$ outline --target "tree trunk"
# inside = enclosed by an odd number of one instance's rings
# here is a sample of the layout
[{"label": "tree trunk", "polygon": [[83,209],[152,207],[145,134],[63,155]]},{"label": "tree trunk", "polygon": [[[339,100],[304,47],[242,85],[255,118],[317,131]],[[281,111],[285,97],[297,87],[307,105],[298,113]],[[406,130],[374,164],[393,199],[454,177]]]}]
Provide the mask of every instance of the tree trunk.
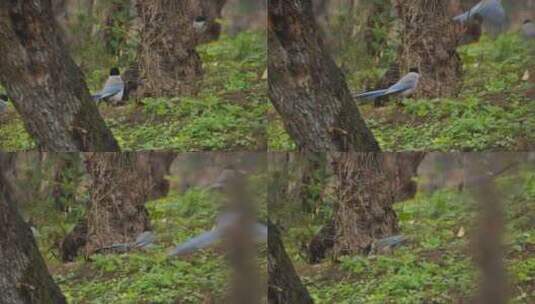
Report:
[{"label": "tree trunk", "polygon": [[12,181],[16,178],[16,169],[17,153],[6,153],[0,152],[0,174],[3,178],[3,188],[5,191],[9,191],[10,196],[11,200],[17,201],[18,196],[15,192],[14,188],[15,186]]},{"label": "tree trunk", "polygon": [[334,171],[337,179],[335,189],[336,197],[335,216],[335,231],[336,235],[334,245],[335,256],[366,253],[370,250],[374,240],[395,234],[399,231],[396,214],[393,209],[395,193],[391,182],[384,169],[384,154],[370,153],[342,153],[334,157]]},{"label": "tree trunk", "polygon": [[[505,212],[503,206],[503,194],[499,190],[494,180],[501,170],[505,170],[518,159],[518,155],[502,153],[490,153],[488,154],[466,154],[465,159],[465,167],[467,178],[467,187],[472,193],[479,210],[478,219],[478,228],[472,241],[472,248],[474,248],[474,261],[480,267],[481,273],[479,292],[474,303],[479,304],[503,304],[508,303],[508,287],[504,262],[503,236],[505,229]],[[488,171],[493,172],[490,176]]]},{"label": "tree trunk", "polygon": [[88,241],[86,245],[86,253],[91,254],[96,249],[116,243],[125,243],[133,241],[138,234],[150,229],[150,225],[145,203],[148,199],[151,187],[147,172],[137,167],[136,154],[132,153],[95,153],[87,155],[86,162],[87,170],[92,179],[90,190],[91,203],[87,211]]},{"label": "tree trunk", "polygon": [[420,164],[426,156],[426,152],[402,152],[398,153],[384,153],[384,167],[391,181],[395,195],[394,201],[398,202],[410,199],[414,197],[417,191],[417,183],[412,179],[417,175],[417,171]]},{"label": "tree trunk", "polygon": [[200,6],[198,14],[194,9],[194,13],[197,16],[201,15],[207,17],[207,27],[206,31],[202,34],[202,38],[200,38],[200,43],[204,43],[216,40],[218,39],[221,33],[222,28],[220,23],[215,20],[222,18],[222,12],[223,8],[227,1],[228,0],[199,0]]},{"label": "tree trunk", "polygon": [[153,200],[161,198],[167,195],[170,187],[169,182],[165,177],[170,174],[170,168],[177,155],[177,152],[145,152],[143,153],[138,153],[136,162],[139,170],[142,170],[150,186],[149,191],[148,200]]},{"label": "tree trunk", "polygon": [[228,303],[243,304],[256,304],[261,303],[262,296],[265,295],[265,290],[260,289],[260,275],[256,258],[257,254],[252,227],[257,223],[255,205],[250,203],[254,201],[251,192],[246,190],[248,185],[248,174],[231,169],[226,169],[227,174],[221,173],[219,181],[223,184],[220,193],[224,201],[223,208],[235,213],[238,217],[235,221],[226,228],[223,237],[226,249],[229,264],[232,268],[232,277],[230,280],[231,284]]},{"label": "tree trunk", "polygon": [[311,304],[313,302],[306,288],[302,283],[294,268],[292,263],[286,252],[280,235],[275,225],[268,220],[268,277],[268,303],[273,304]]},{"label": "tree trunk", "polygon": [[71,34],[68,29],[69,23],[69,14],[67,4],[68,0],[52,0],[52,11],[54,15],[55,20],[59,26],[63,38],[63,42],[68,45],[72,42],[72,38]]},{"label": "tree trunk", "polygon": [[327,28],[329,19],[329,10],[330,0],[313,0],[312,2],[313,8],[313,12],[316,19],[321,28],[324,30]]},{"label": "tree trunk", "polygon": [[59,246],[60,255],[63,262],[71,262],[75,260],[79,253],[80,248],[83,248],[87,243],[87,233],[88,235],[87,219],[83,218],[75,225],[72,231],[70,231],[60,243]]},{"label": "tree trunk", "polygon": [[60,304],[67,303],[59,288],[55,283],[49,273],[28,225],[24,223],[16,208],[16,203],[12,200],[3,172],[4,158],[9,156],[0,153],[0,279],[0,302],[4,304],[49,303],[56,303]]},{"label": "tree trunk", "polygon": [[90,189],[91,200],[86,212],[86,217],[78,223],[70,234],[66,236],[61,245],[61,249],[63,261],[72,261],[77,255],[80,248],[85,247],[87,256],[96,250],[95,249],[107,246],[113,243],[123,243],[132,241],[140,233],[150,229],[148,214],[145,205],[146,201],[159,198],[165,196],[169,189],[169,182],[165,179],[169,172],[169,168],[176,156],[175,152],[139,152],[137,153],[95,153],[86,155],[86,164],[88,172],[92,177]]},{"label": "tree trunk", "polygon": [[186,0],[137,0],[137,6],[138,14],[141,19],[141,39],[138,51],[138,57],[142,84],[139,88],[138,96],[174,96],[195,93],[198,89],[196,83],[202,78],[202,62],[195,48],[198,44],[199,38],[193,27],[194,16],[192,10],[192,1]]},{"label": "tree trunk", "polygon": [[307,258],[309,263],[318,263],[327,256],[327,251],[333,248],[336,256],[353,253],[368,253],[373,242],[378,239],[395,234],[398,230],[397,217],[392,207],[393,203],[412,198],[416,193],[417,185],[412,179],[417,173],[418,166],[426,155],[422,151],[412,153],[346,153],[334,154],[332,164],[336,179],[335,185],[336,201],[334,218],[323,226],[310,242],[307,249]]},{"label": "tree trunk", "polygon": [[308,245],[306,249],[306,256],[308,264],[315,264],[320,262],[327,257],[327,252],[334,247],[334,244],[336,233],[335,221],[332,219],[322,227],[318,233],[312,238]]},{"label": "tree trunk", "polygon": [[43,0],[33,1],[23,1],[0,1],[0,40],[8,43],[0,43],[0,81],[12,99],[17,110],[23,118],[26,128],[36,141],[40,150],[55,151],[118,151],[119,147],[112,134],[107,127],[90,95],[81,72],[69,55],[59,33],[59,28],[53,17],[50,1]]},{"label": "tree trunk", "polygon": [[349,92],[343,75],[327,52],[322,39],[318,33],[319,29],[314,19],[311,1],[291,1],[273,0],[269,2],[268,25],[268,40],[270,52],[268,56],[269,80],[269,93],[271,101],[281,116],[290,135],[296,143],[300,150],[317,151],[379,151],[378,144],[362,118]]},{"label": "tree trunk", "polygon": [[400,64],[400,70],[407,72],[412,67],[418,67],[422,76],[415,95],[421,97],[455,96],[460,92],[461,86],[462,63],[456,50],[457,42],[457,32],[454,24],[448,12],[448,1],[438,0],[395,0],[395,5],[401,24],[401,44],[399,48],[398,60]]}]

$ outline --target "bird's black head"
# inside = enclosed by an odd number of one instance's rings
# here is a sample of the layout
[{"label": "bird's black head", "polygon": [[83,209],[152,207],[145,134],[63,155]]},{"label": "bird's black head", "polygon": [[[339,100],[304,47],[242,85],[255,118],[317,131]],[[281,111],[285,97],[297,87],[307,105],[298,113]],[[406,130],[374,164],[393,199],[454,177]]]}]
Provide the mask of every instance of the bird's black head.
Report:
[{"label": "bird's black head", "polygon": [[523,24],[527,24],[532,22],[530,19],[526,19],[526,21],[525,19]]},{"label": "bird's black head", "polygon": [[7,102],[8,100],[8,96],[4,94],[0,94],[0,100],[5,101],[3,102]]},{"label": "bird's black head", "polygon": [[411,67],[409,70],[409,72],[420,73],[419,70],[419,68],[417,67]]},{"label": "bird's black head", "polygon": [[207,21],[207,18],[204,16],[197,16],[194,21],[197,23],[202,23]]},{"label": "bird's black head", "polygon": [[120,74],[120,72],[118,68],[116,67],[114,67],[110,69],[110,76],[119,76]]}]

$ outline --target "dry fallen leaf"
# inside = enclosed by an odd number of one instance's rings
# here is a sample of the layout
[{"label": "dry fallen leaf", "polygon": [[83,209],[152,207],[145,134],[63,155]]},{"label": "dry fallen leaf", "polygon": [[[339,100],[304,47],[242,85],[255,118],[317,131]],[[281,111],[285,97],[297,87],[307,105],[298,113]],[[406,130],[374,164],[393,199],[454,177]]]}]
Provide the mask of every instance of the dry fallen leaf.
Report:
[{"label": "dry fallen leaf", "polygon": [[530,78],[530,74],[528,70],[527,69],[523,75],[522,80],[524,81],[528,81]]},{"label": "dry fallen leaf", "polygon": [[462,237],[465,235],[465,231],[464,227],[461,226],[457,234],[457,237],[461,238]]}]

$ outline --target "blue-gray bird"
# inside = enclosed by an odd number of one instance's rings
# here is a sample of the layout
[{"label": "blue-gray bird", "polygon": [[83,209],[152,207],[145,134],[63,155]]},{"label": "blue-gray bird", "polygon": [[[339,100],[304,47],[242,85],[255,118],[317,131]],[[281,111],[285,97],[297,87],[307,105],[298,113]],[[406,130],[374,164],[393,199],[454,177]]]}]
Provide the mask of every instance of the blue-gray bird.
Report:
[{"label": "blue-gray bird", "polygon": [[388,237],[375,241],[372,245],[372,247],[370,253],[374,254],[377,253],[386,253],[397,247],[401,246],[402,245],[408,241],[408,238],[402,235],[395,235],[393,236]]},{"label": "blue-gray bird", "polygon": [[4,94],[1,94],[0,97],[0,113],[4,112],[7,108],[8,104],[8,96]]},{"label": "blue-gray bird", "polygon": [[522,33],[525,38],[530,39],[535,39],[535,24],[530,20],[528,19],[524,21],[522,28]]},{"label": "blue-gray bird", "polygon": [[96,250],[96,252],[107,251],[105,250],[124,252],[135,249],[143,249],[150,248],[153,244],[155,240],[155,236],[153,232],[149,231],[145,231],[137,236],[135,241],[131,243],[116,243],[109,246],[100,248]]},{"label": "blue-gray bird", "polygon": [[419,81],[420,76],[418,68],[411,68],[409,73],[403,77],[396,83],[390,87],[386,89],[377,90],[363,93],[352,96],[357,99],[366,99],[373,100],[379,97],[386,96],[394,94],[399,94],[404,97],[411,95],[416,89]]},{"label": "blue-gray bird", "polygon": [[[169,256],[180,256],[189,254],[201,249],[207,248],[215,245],[222,240],[230,227],[234,225],[240,216],[238,213],[228,212],[222,214],[218,217],[216,226],[211,231],[205,232],[175,247],[169,254]],[[266,225],[259,223],[255,223],[252,227],[252,234],[256,242],[267,242],[268,229]]]},{"label": "blue-gray bird", "polygon": [[501,0],[482,0],[468,11],[453,18],[456,21],[464,24],[466,22],[470,20],[475,16],[478,15],[482,17],[484,25],[488,27],[492,34],[496,34],[503,30],[506,24],[506,14],[504,8],[501,3]]},{"label": "blue-gray bird", "polygon": [[110,70],[110,74],[102,90],[94,95],[92,96],[94,101],[107,100],[114,102],[120,102],[123,97],[125,86],[124,82],[122,79],[118,68],[113,68]]}]

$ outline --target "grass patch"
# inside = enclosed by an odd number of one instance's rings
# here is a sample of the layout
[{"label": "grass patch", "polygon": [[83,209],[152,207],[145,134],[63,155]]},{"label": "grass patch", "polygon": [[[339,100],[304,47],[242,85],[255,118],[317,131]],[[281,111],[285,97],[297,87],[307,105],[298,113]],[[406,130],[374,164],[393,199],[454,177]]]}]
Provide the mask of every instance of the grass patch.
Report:
[{"label": "grass patch", "polygon": [[54,260],[47,261],[52,267],[55,279],[60,285],[69,302],[76,303],[173,303],[177,300],[181,303],[200,303],[207,296],[221,296],[225,290],[230,269],[223,255],[211,250],[206,250],[185,259],[167,259],[166,254],[167,250],[201,232],[211,229],[215,221],[218,203],[214,195],[205,190],[193,189],[183,194],[172,194],[166,198],[151,202],[147,205],[154,230],[158,238],[157,246],[144,252],[133,252],[125,254],[96,255],[91,257],[92,263],[81,260],[71,264],[59,264]]},{"label": "grass patch", "polygon": [[[201,90],[197,96],[179,96],[172,98],[147,98],[138,103],[131,103],[117,108],[101,104],[100,111],[123,150],[170,149],[181,151],[216,150],[220,151],[239,150],[256,150],[265,147],[266,129],[266,113],[269,108],[267,98],[267,81],[265,77],[266,63],[266,37],[264,32],[244,32],[234,37],[224,35],[217,41],[199,47],[198,50],[203,62],[204,78],[200,84]],[[20,117],[12,107],[0,120],[0,149],[8,151],[25,150],[31,149],[35,146],[23,126]],[[106,77],[107,70],[96,69],[88,74],[88,86],[94,91],[99,89]]]},{"label": "grass patch", "polygon": [[[301,241],[298,237],[305,228],[301,226],[289,228],[285,236],[285,244],[298,272],[317,303],[455,303],[468,301],[476,291],[478,280],[478,271],[471,259],[469,240],[477,211],[467,193],[450,190],[441,190],[432,194],[420,193],[412,200],[396,204],[395,208],[399,217],[402,234],[409,238],[409,243],[388,255],[354,256],[344,256],[336,263],[326,260],[318,265],[308,265],[298,254]],[[512,294],[511,303],[532,303],[535,299],[535,288],[533,284],[535,269],[535,175],[527,172],[521,180],[500,179],[498,185],[504,189],[513,189],[512,185],[522,185],[514,191],[506,191],[507,230],[505,238],[506,250],[505,262]],[[458,234],[461,228],[468,232],[463,235]]]},{"label": "grass patch", "polygon": [[[533,147],[535,140],[535,108],[534,97],[535,83],[533,79],[535,72],[535,58],[530,45],[516,34],[502,34],[496,41],[484,36],[480,42],[458,49],[463,63],[464,76],[462,92],[458,98],[423,99],[419,100],[408,99],[403,102],[403,107],[391,102],[384,108],[375,108],[371,105],[359,105],[362,114],[384,151],[426,150],[459,151],[510,150],[525,151]],[[291,138],[281,135],[283,125],[279,117],[270,120],[269,135],[270,149],[275,150],[293,146]],[[359,80],[371,73],[365,69],[346,76],[350,80],[349,87],[356,89],[362,86]],[[527,70],[531,77],[527,80],[523,80]]]}]

